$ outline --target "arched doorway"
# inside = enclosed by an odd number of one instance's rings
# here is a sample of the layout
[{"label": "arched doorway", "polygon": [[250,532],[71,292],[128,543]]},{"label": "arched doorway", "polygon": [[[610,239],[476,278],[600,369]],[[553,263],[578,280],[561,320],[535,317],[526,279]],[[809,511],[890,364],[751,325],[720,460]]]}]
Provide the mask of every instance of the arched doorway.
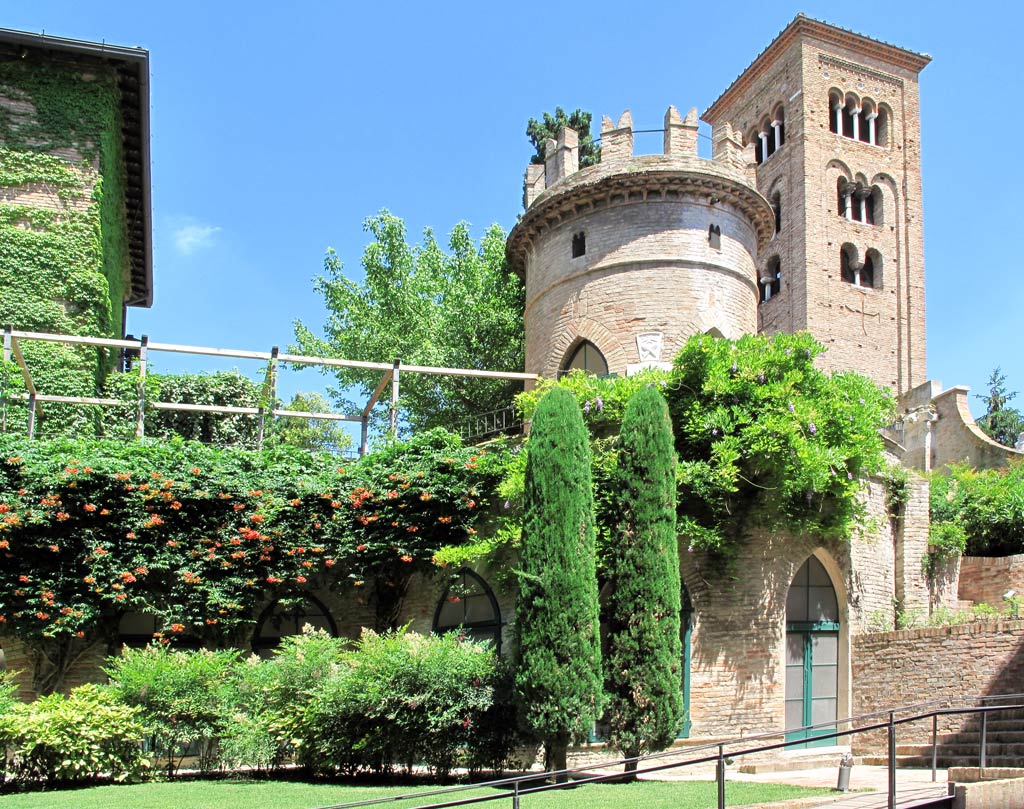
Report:
[{"label": "arched doorway", "polygon": [[[838,600],[829,574],[818,559],[811,555],[803,564],[794,577],[787,596],[786,619],[787,628],[786,637],[785,724],[787,740],[809,739],[808,746],[836,744],[833,738],[810,741],[833,730],[838,711],[840,620]],[[806,725],[825,725],[813,730],[805,730]]]}]

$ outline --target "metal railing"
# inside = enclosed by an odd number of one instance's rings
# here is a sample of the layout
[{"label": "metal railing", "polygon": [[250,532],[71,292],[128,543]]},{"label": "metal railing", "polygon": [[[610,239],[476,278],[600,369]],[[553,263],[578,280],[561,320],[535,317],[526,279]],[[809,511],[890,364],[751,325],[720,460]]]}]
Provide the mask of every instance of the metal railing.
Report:
[{"label": "metal railing", "polygon": [[494,435],[511,432],[522,427],[522,421],[518,418],[514,404],[502,408],[474,415],[466,419],[459,428],[459,434],[464,441],[469,441]]},{"label": "metal railing", "polygon": [[[975,704],[956,707],[953,700],[936,700],[908,705],[784,731],[777,731],[709,743],[688,748],[683,753],[678,749],[632,758],[622,758],[559,770],[519,775],[483,782],[431,789],[397,795],[324,806],[317,809],[349,809],[441,797],[445,800],[417,804],[416,809],[442,809],[500,800],[511,800],[513,809],[519,809],[522,796],[594,783],[605,783],[702,764],[715,763],[718,808],[726,807],[726,767],[735,758],[807,745],[808,741],[818,742],[882,730],[886,731],[888,772],[887,807],[896,807],[896,731],[898,726],[927,719],[932,719],[932,782],[937,781],[938,759],[938,717],[968,714],[982,716],[979,749],[979,768],[984,770],[987,763],[987,733],[988,715],[993,712],[1024,709],[1024,694],[1016,694],[964,697],[954,702]],[[594,774],[594,770],[625,766],[634,763],[636,770]],[[819,730],[812,738],[784,739],[788,734]],[[463,795],[480,789],[497,789],[506,791],[485,795]],[[682,761],[665,761],[670,758],[695,754],[702,754]],[[999,705],[984,704],[999,700],[1013,700],[1011,704]],[[782,736],[783,741],[767,742]]]}]

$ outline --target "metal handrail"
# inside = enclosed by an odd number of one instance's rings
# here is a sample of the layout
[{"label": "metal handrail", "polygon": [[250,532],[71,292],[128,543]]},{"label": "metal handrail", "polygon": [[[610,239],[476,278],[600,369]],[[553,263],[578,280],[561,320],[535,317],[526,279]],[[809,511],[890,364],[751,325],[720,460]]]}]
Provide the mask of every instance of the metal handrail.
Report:
[{"label": "metal handrail", "polygon": [[[787,730],[775,731],[703,744],[688,748],[682,755],[712,751],[706,755],[679,761],[661,762],[664,758],[681,756],[679,749],[640,756],[611,760],[559,770],[513,776],[482,782],[452,786],[320,807],[317,809],[348,809],[456,794],[471,790],[510,787],[511,793],[467,797],[421,805],[417,809],[440,809],[512,798],[513,809],[519,809],[519,796],[584,784],[606,782],[695,765],[716,762],[716,779],[718,783],[718,806],[725,807],[725,768],[728,758],[774,751],[806,743],[806,738],[730,749],[730,745],[768,740],[797,731],[824,730],[814,736],[814,740],[833,739],[886,729],[888,735],[889,807],[895,807],[895,730],[896,726],[932,718],[932,780],[936,781],[937,761],[937,721],[939,716],[962,714],[982,714],[982,730],[979,762],[982,769],[986,764],[986,730],[988,713],[1024,709],[1024,693],[994,695],[981,695],[915,703]],[[626,771],[593,775],[593,769],[657,762],[652,766]],[[1008,705],[978,705],[953,707],[953,703],[984,702],[1008,699],[1019,701]],[[885,720],[841,730],[839,726],[881,717]],[[897,718],[896,714],[941,705],[931,710]],[[567,783],[566,778],[577,774],[584,775]],[[554,783],[536,783],[553,779]]]}]

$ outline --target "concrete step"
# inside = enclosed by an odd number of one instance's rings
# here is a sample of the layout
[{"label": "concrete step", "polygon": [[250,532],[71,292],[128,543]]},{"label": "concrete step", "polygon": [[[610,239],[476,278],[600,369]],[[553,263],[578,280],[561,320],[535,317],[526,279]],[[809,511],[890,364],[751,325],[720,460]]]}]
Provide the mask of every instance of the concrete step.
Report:
[{"label": "concrete step", "polygon": [[[945,755],[940,751],[937,763],[938,768],[961,767],[979,767],[979,757],[976,752],[972,755]],[[930,768],[932,763],[930,752],[928,755],[911,755],[897,756],[896,761],[897,767],[906,768]],[[1024,767],[1024,757],[1016,756],[988,755],[986,761],[986,767],[1006,767],[1011,768]],[[881,755],[858,756],[855,763],[859,764],[877,766],[887,766],[888,762],[887,756]]]},{"label": "concrete step", "polygon": [[811,758],[803,758],[794,760],[776,759],[766,761],[745,763],[739,766],[739,772],[744,774],[775,773],[790,772],[821,768],[838,767],[842,756],[836,755],[830,755]]}]

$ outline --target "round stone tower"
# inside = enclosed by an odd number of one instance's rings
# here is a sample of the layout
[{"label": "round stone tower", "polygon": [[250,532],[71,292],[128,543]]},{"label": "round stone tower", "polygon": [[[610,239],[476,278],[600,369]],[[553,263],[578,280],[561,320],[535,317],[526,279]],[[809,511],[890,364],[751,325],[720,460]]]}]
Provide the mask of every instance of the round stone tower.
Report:
[{"label": "round stone tower", "polygon": [[714,131],[712,160],[697,156],[697,110],[692,110],[683,121],[671,106],[665,116],[664,155],[634,156],[632,121],[628,110],[615,126],[606,116],[602,123],[602,159],[599,165],[578,169],[578,134],[569,128],[546,144],[545,164],[527,168],[524,196],[525,213],[508,238],[507,253],[512,269],[525,277],[526,371],[550,377],[577,366],[598,373],[630,374],[643,367],[665,367],[689,336],[706,331],[732,338],[756,332],[759,286],[757,252],[774,234],[775,220],[770,203],[754,189],[753,154],[727,124]]}]

